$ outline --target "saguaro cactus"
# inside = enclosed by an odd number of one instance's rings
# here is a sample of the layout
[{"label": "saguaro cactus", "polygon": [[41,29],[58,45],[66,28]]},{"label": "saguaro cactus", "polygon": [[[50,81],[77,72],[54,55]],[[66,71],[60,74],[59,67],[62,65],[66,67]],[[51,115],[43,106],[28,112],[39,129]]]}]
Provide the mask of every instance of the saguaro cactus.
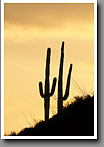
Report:
[{"label": "saguaro cactus", "polygon": [[64,42],[62,42],[61,53],[60,64],[59,71],[58,86],[58,113],[62,112],[63,106],[63,101],[67,99],[69,95],[70,81],[72,69],[72,64],[70,64],[69,72],[68,75],[67,79],[66,90],[64,96],[63,95],[63,70],[64,56]]},{"label": "saguaro cactus", "polygon": [[41,97],[44,98],[44,102],[45,116],[45,120],[46,122],[49,118],[49,111],[50,97],[54,94],[56,83],[56,78],[53,79],[53,82],[51,92],[50,91],[49,81],[50,71],[50,61],[51,49],[49,48],[48,47],[47,52],[46,64],[46,68],[45,75],[46,75],[45,80],[45,91],[43,95],[43,89],[42,82],[39,82],[39,89]]}]

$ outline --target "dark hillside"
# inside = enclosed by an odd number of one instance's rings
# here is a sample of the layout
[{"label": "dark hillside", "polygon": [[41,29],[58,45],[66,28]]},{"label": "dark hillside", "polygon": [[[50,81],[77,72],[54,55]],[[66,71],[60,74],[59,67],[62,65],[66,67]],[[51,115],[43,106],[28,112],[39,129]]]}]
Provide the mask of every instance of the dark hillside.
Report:
[{"label": "dark hillside", "polygon": [[[94,134],[94,96],[92,97],[88,95],[85,99],[81,98],[76,98],[76,101],[72,104],[67,106],[67,108],[64,108],[63,112],[52,117],[50,120],[46,121],[39,122],[34,128],[27,128],[23,129],[19,134],[16,135],[23,136],[93,136]],[[16,134],[11,134],[14,135]]]}]

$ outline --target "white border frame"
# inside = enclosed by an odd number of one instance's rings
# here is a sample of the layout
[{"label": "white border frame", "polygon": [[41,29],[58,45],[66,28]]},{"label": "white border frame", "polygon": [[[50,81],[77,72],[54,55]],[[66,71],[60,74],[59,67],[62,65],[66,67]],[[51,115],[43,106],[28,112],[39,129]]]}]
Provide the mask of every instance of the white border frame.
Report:
[{"label": "white border frame", "polygon": [[[1,0],[1,139],[97,139],[97,0],[48,0],[29,0]],[[4,3],[94,3],[94,136],[4,136]]]}]

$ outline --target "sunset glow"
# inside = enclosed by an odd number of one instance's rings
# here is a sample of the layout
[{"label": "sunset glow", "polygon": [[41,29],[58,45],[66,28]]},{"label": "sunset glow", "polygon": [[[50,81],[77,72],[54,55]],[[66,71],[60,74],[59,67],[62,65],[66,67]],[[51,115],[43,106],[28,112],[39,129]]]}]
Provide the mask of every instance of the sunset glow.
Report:
[{"label": "sunset glow", "polygon": [[[61,48],[62,41],[66,42],[65,43],[64,55],[64,70],[63,87],[65,87],[67,78],[68,70],[71,63],[73,64],[70,92],[69,97],[67,101],[70,101],[73,97],[77,95],[92,94],[94,90],[94,3],[82,4],[73,4],[67,3],[59,4],[40,4],[5,4],[4,13],[5,26],[4,27],[4,59],[5,79],[4,83],[5,87],[4,94],[4,102],[5,120],[4,130],[5,134],[9,134],[12,130],[17,132],[26,127],[32,126],[35,123],[34,118],[38,121],[44,119],[44,102],[39,93],[39,83],[41,80],[44,86],[45,74],[46,56],[47,48],[50,47],[51,49],[50,88],[51,87],[53,78],[58,77],[59,67]],[[50,98],[50,117],[57,112],[57,103],[56,99],[57,95],[57,85],[54,96]],[[65,88],[62,89],[65,91]]]}]

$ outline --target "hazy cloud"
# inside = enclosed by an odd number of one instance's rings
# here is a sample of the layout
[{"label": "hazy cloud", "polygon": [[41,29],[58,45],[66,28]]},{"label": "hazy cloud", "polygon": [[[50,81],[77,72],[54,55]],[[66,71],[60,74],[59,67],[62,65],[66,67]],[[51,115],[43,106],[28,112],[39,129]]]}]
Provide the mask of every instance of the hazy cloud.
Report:
[{"label": "hazy cloud", "polygon": [[93,4],[5,4],[5,27],[7,27],[10,25],[18,25],[22,27],[37,27],[43,29],[48,29],[59,28],[63,27],[67,25],[72,25],[77,22],[78,25],[87,24],[93,24]]}]

